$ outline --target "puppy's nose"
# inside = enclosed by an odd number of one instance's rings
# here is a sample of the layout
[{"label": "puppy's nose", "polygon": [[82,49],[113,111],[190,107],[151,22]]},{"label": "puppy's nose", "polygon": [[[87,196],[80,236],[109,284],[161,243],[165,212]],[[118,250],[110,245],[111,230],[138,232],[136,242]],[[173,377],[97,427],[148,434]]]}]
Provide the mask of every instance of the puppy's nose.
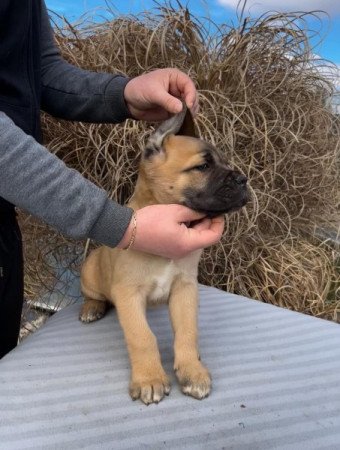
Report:
[{"label": "puppy's nose", "polygon": [[234,175],[234,179],[236,183],[240,185],[244,185],[246,184],[248,180],[247,177],[240,173],[235,173]]}]

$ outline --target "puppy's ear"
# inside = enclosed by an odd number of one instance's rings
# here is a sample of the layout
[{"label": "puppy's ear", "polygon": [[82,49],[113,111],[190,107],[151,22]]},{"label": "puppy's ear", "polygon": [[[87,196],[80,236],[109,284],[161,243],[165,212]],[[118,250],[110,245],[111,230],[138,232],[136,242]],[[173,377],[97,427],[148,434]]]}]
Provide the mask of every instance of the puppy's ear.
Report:
[{"label": "puppy's ear", "polygon": [[187,107],[186,109],[186,113],[181,127],[177,134],[180,135],[194,137],[198,137],[195,128],[194,120],[190,111]]},{"label": "puppy's ear", "polygon": [[183,102],[183,108],[181,112],[173,116],[162,123],[154,133],[150,136],[145,148],[144,153],[144,157],[148,158],[155,154],[162,152],[162,145],[165,138],[169,135],[173,134],[177,135],[196,136],[194,126],[193,120],[190,112],[187,108]]}]

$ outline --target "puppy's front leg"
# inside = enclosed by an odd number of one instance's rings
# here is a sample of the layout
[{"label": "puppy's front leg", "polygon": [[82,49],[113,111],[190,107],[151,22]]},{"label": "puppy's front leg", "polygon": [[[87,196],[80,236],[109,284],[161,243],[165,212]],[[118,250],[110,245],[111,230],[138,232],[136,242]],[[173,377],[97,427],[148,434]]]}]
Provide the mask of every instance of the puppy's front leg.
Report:
[{"label": "puppy's front leg", "polygon": [[174,351],[175,355],[174,368],[183,393],[194,397],[198,399],[201,399],[209,395],[211,388],[211,377],[206,367],[200,362],[199,357],[197,325],[198,295],[198,291],[196,283],[179,278],[175,282],[171,292],[169,303],[169,309],[175,338],[174,341]]},{"label": "puppy's front leg", "polygon": [[129,391],[133,400],[140,398],[145,404],[158,403],[164,396],[169,394],[170,390],[170,383],[166,374],[162,366],[156,338],[152,332],[146,320],[146,299],[141,292],[121,288],[116,290],[113,294],[120,323],[123,329],[128,349],[131,366],[131,377]]}]

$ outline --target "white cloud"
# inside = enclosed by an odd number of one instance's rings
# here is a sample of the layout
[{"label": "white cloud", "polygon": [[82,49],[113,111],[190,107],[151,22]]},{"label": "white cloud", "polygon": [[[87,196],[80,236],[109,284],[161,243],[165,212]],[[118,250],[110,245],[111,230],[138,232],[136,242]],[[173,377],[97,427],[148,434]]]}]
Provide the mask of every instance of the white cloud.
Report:
[{"label": "white cloud", "polygon": [[[298,2],[295,0],[248,0],[246,3],[246,10],[255,13],[270,11],[304,11],[321,10],[326,12],[331,15],[340,14],[340,1],[336,0],[301,0]],[[217,0],[223,6],[229,7],[235,10],[239,2],[238,0]]]},{"label": "white cloud", "polygon": [[317,68],[322,75],[334,85],[337,90],[339,90],[340,88],[340,65],[333,64],[327,63],[318,55],[314,53],[312,60],[310,64],[311,67],[313,67]]},{"label": "white cloud", "polygon": [[[314,69],[318,70],[321,75],[327,80],[332,83],[336,90],[340,92],[340,65],[335,64],[330,62],[323,59],[317,54],[312,54],[309,63],[303,66],[309,69]],[[285,55],[290,61],[293,57],[289,53]]]},{"label": "white cloud", "polygon": [[340,90],[340,66],[338,65],[337,67],[336,65],[334,69],[330,71],[330,75],[329,76],[335,86],[337,90]]}]

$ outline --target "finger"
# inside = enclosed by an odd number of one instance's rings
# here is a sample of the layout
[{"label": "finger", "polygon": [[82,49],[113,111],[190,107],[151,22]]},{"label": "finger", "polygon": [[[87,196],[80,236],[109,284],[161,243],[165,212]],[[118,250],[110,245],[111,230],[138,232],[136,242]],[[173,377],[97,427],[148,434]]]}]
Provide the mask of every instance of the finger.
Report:
[{"label": "finger", "polygon": [[194,106],[196,102],[196,96],[195,92],[191,92],[191,91],[186,95],[185,94],[184,99],[187,106],[190,110],[193,110]]},{"label": "finger", "polygon": [[185,206],[173,205],[177,207],[177,218],[178,222],[182,223],[189,222],[193,222],[204,218],[206,214],[199,212],[195,211]]},{"label": "finger", "polygon": [[196,108],[196,105],[198,108],[198,102],[197,93],[196,89],[194,85],[190,79],[190,83],[188,83],[187,88],[188,90],[186,94],[184,94],[184,99],[186,104],[188,108],[192,111]]},{"label": "finger", "polygon": [[220,234],[222,234],[224,229],[225,221],[225,220],[224,216],[219,216],[217,217],[212,219],[211,222],[210,230],[215,233]]},{"label": "finger", "polygon": [[203,231],[211,228],[211,219],[210,219],[206,217],[201,220],[198,221],[192,225],[192,229],[193,228],[198,231]]},{"label": "finger", "polygon": [[223,233],[224,227],[224,219],[221,215],[217,218],[211,219],[211,225],[209,229],[202,230],[198,231],[197,229],[193,228],[188,229],[190,239],[193,247],[198,248],[207,247],[212,245],[216,243],[220,240]]},{"label": "finger", "polygon": [[189,235],[189,239],[191,242],[191,246],[196,249],[209,247],[209,246],[213,245],[219,241],[221,237],[222,233],[222,231],[218,232],[211,229],[206,230],[198,231],[192,228],[188,228]]},{"label": "finger", "polygon": [[172,114],[177,114],[182,111],[183,107],[181,100],[180,100],[172,95],[164,91],[160,91],[156,93],[155,92],[154,102],[163,108],[168,112]]},{"label": "finger", "polygon": [[170,73],[170,78],[169,87],[170,93],[175,94],[179,92],[181,96],[184,100],[189,109],[192,109],[197,99],[197,93],[196,88],[193,82],[188,75],[178,70],[175,70]]}]

